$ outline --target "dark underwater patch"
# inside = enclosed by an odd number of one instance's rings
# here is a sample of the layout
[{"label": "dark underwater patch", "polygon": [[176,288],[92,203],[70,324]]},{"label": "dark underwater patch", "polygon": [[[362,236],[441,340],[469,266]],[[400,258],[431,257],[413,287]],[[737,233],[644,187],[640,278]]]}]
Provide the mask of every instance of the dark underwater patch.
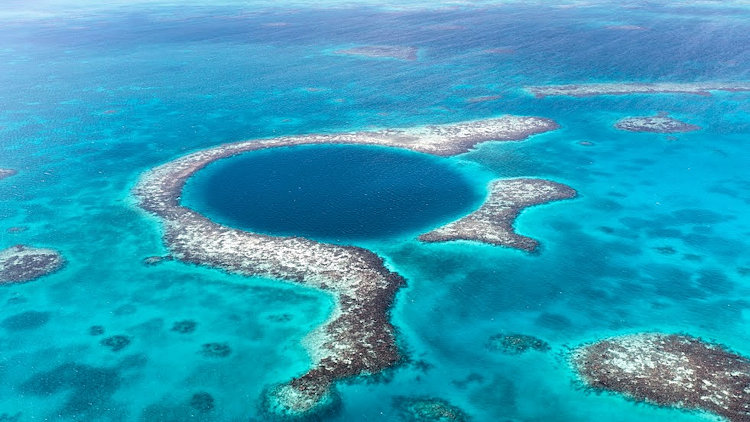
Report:
[{"label": "dark underwater patch", "polygon": [[90,411],[94,411],[98,415],[111,406],[107,406],[111,397],[120,385],[121,379],[116,370],[110,368],[96,367],[69,362],[48,371],[38,372],[18,387],[22,393],[43,397],[58,393],[62,391],[70,391],[67,399],[63,405],[58,411],[59,416],[75,416]]},{"label": "dark underwater patch", "polygon": [[51,313],[47,312],[27,311],[9,317],[3,320],[0,325],[7,330],[12,331],[17,331],[35,329],[45,325],[50,319]]}]

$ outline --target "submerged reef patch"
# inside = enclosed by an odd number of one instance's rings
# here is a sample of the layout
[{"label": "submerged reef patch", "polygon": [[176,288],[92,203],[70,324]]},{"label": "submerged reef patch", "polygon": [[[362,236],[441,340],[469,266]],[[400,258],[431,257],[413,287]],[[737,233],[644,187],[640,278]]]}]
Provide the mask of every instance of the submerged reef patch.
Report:
[{"label": "submerged reef patch", "polygon": [[108,348],[114,352],[118,352],[125,348],[131,343],[131,339],[127,336],[121,335],[117,335],[105,338],[100,341],[100,344]]},{"label": "submerged reef patch", "polygon": [[182,320],[174,322],[173,327],[172,325],[171,331],[176,332],[182,334],[188,334],[194,332],[197,326],[197,322],[190,320]]},{"label": "submerged reef patch", "polygon": [[572,364],[586,385],[594,389],[621,393],[637,401],[645,401],[656,405],[709,411],[735,422],[750,422],[750,360],[732,352],[723,346],[706,342],[698,338],[684,335],[653,333],[644,333],[611,338],[579,347],[572,353]]},{"label": "submerged reef patch", "polygon": [[464,422],[470,420],[468,416],[459,408],[442,399],[438,398],[418,397],[420,398],[406,397],[397,397],[393,399],[393,404],[401,416],[401,420],[409,422]]},{"label": "submerged reef patch", "polygon": [[359,56],[373,58],[388,58],[409,61],[413,61],[417,59],[418,48],[414,47],[406,46],[376,45],[370,46],[361,46],[338,50],[334,54]]},{"label": "submerged reef patch", "polygon": [[520,140],[532,135],[556,129],[558,125],[552,120],[535,117],[504,116],[497,118],[442,125],[430,125],[411,128],[335,134],[288,136],[226,144],[189,154],[150,170],[138,182],[133,192],[141,208],[159,217],[164,225],[163,239],[174,258],[185,262],[219,268],[237,274],[274,278],[332,292],[335,298],[335,308],[328,321],[308,335],[304,342],[313,363],[310,370],[285,384],[269,389],[264,400],[269,412],[281,415],[298,415],[321,412],[321,406],[332,406],[337,400],[331,388],[335,381],[356,376],[375,374],[395,364],[401,359],[389,313],[396,291],[406,283],[399,274],[390,271],[379,256],[363,248],[323,243],[300,237],[267,236],[223,226],[180,204],[181,194],[187,179],[212,162],[254,150],[299,145],[332,144],[374,145],[401,148],[441,156],[451,156],[466,152],[481,142]]},{"label": "submerged reef patch", "polygon": [[7,284],[28,282],[58,270],[63,266],[65,261],[61,254],[55,250],[39,248],[21,245],[17,245],[0,251],[0,284]]},{"label": "submerged reef patch", "polygon": [[205,392],[200,392],[193,395],[190,400],[190,406],[194,409],[202,413],[209,412],[214,409],[215,405],[214,399],[209,393]]},{"label": "submerged reef patch", "polygon": [[550,96],[561,96],[584,97],[603,95],[653,94],[662,94],[666,93],[685,94],[710,95],[710,91],[726,91],[733,92],[750,91],[750,83],[720,82],[697,82],[695,83],[601,83],[531,86],[524,88],[529,92],[539,98]]},{"label": "submerged reef patch", "polygon": [[[67,399],[52,419],[71,416],[78,417],[77,420],[92,420],[91,415],[85,416],[89,411],[98,411],[114,407],[109,401],[111,397],[120,386],[121,378],[115,369],[100,367],[95,367],[74,363],[66,363],[47,371],[36,373],[19,386],[19,391],[25,394],[45,397],[63,391],[69,391]],[[101,417],[101,413],[95,416]]]},{"label": "submerged reef patch", "polygon": [[553,201],[572,198],[577,194],[575,190],[563,184],[540,179],[526,178],[514,179],[493,181],[490,185],[488,197],[480,208],[467,216],[419,236],[419,240],[425,242],[439,242],[457,240],[468,240],[509,247],[531,252],[538,248],[538,241],[515,233],[512,223],[524,208]]},{"label": "submerged reef patch", "polygon": [[0,180],[14,175],[17,174],[17,171],[13,169],[1,168],[0,169]]},{"label": "submerged reef patch", "polygon": [[666,113],[661,113],[655,116],[631,117],[623,119],[615,123],[614,127],[621,130],[636,132],[671,133],[680,133],[693,131],[701,129],[699,126],[680,121],[669,117]]},{"label": "submerged reef patch", "polygon": [[217,343],[206,343],[202,345],[201,352],[204,356],[208,357],[212,357],[221,358],[229,356],[231,353],[231,348],[228,343]]},{"label": "submerged reef patch", "polygon": [[487,348],[492,351],[498,351],[504,354],[511,355],[516,355],[524,353],[528,351],[532,351],[546,352],[550,350],[550,345],[545,341],[530,335],[518,334],[498,334],[491,336],[487,344]]},{"label": "submerged reef patch", "polygon": [[47,312],[31,311],[26,311],[9,317],[3,320],[0,326],[10,331],[17,331],[35,329],[45,325],[50,319],[51,313]]}]

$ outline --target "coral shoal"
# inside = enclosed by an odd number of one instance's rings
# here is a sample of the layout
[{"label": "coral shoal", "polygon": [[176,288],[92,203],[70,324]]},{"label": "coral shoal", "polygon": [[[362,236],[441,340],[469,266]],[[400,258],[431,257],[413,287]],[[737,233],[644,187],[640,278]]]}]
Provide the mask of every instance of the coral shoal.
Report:
[{"label": "coral shoal", "polygon": [[709,411],[735,422],[750,422],[750,360],[732,352],[723,346],[706,342],[698,338],[685,335],[645,333],[610,338],[579,347],[572,355],[573,366],[587,385],[595,389],[621,393],[633,399],[659,405]]},{"label": "coral shoal", "polygon": [[580,84],[554,85],[530,86],[524,89],[539,98],[550,96],[563,96],[584,97],[604,95],[651,94],[661,94],[665,93],[710,95],[710,91],[727,91],[731,92],[750,91],[750,82],[745,83],[737,82],[697,82],[693,83],[602,83]]},{"label": "coral shoal", "polygon": [[520,178],[516,179],[498,180],[491,182],[489,189],[489,196],[480,208],[467,216],[419,236],[419,240],[426,242],[439,242],[457,240],[468,240],[509,247],[531,252],[538,248],[538,242],[531,238],[514,233],[513,223],[523,208],[558,200],[573,198],[577,194],[575,190],[565,185],[547,180],[530,178]]},{"label": "coral shoal", "polygon": [[417,59],[418,48],[405,46],[374,45],[372,46],[362,46],[339,50],[334,53],[338,54],[377,58],[388,58],[409,61],[413,61]]},{"label": "coral shoal", "polygon": [[8,284],[28,282],[56,271],[62,267],[66,262],[60,253],[54,250],[21,245],[17,245],[0,251],[0,284]]},{"label": "coral shoal", "polygon": [[18,172],[16,170],[12,169],[0,168],[0,180],[14,175]]},{"label": "coral shoal", "polygon": [[672,133],[678,133],[694,131],[701,129],[699,126],[680,121],[672,118],[665,114],[661,114],[654,116],[628,117],[615,123],[615,128],[622,130],[634,132]]}]

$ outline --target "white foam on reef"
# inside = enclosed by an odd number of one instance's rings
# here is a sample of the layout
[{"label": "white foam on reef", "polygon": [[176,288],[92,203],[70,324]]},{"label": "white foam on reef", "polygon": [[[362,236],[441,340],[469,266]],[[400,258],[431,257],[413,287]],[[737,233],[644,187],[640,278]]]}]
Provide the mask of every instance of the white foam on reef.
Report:
[{"label": "white foam on reef", "polygon": [[430,125],[412,128],[336,134],[291,136],[231,143],[192,153],[150,170],[139,181],[133,191],[140,207],[160,218],[164,225],[163,239],[175,258],[192,263],[209,266],[244,275],[270,277],[332,292],[336,300],[335,310],[328,320],[306,338],[304,343],[313,361],[312,367],[308,372],[273,390],[277,396],[273,403],[273,413],[304,413],[315,409],[331,395],[330,387],[336,380],[361,375],[374,374],[397,363],[401,358],[395,341],[394,328],[389,321],[389,313],[396,292],[405,282],[401,276],[387,269],[379,256],[363,248],[322,243],[299,237],[280,237],[257,234],[223,226],[180,204],[182,190],[188,178],[211,162],[253,150],[300,145],[331,144],[355,144],[394,147],[441,156],[451,156],[466,152],[482,141],[520,140],[532,135],[555,129],[559,125],[548,119],[533,117],[504,116],[497,118],[442,125]]}]

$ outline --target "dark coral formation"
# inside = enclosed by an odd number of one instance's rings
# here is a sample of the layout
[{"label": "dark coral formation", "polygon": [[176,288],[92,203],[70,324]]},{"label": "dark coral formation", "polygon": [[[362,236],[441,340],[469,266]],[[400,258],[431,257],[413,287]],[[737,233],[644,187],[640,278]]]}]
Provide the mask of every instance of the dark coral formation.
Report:
[{"label": "dark coral formation", "polygon": [[581,84],[534,86],[526,87],[527,91],[539,98],[550,96],[561,96],[584,97],[603,95],[653,94],[662,94],[666,93],[685,94],[710,95],[710,91],[726,91],[733,92],[750,91],[750,83],[696,82],[698,83],[601,83]]},{"label": "dark coral formation", "polygon": [[491,337],[487,344],[488,349],[510,355],[516,355],[524,353],[528,351],[534,351],[545,352],[550,350],[549,344],[543,340],[530,335],[518,334],[498,334]]},{"label": "dark coral formation", "polygon": [[17,245],[10,248],[0,251],[0,284],[7,284],[28,282],[58,270],[64,265],[65,261],[59,252],[49,249],[44,249],[21,245]]},{"label": "dark coral formation", "polygon": [[402,46],[378,45],[374,45],[372,46],[362,46],[339,50],[335,51],[336,54],[350,55],[374,58],[388,58],[409,61],[413,61],[417,59],[418,49],[414,47]]},{"label": "dark coral formation", "polygon": [[201,353],[205,356],[210,357],[216,357],[221,358],[229,356],[231,353],[231,347],[226,343],[220,343],[216,342],[214,343],[206,343],[202,345]]},{"label": "dark coral formation", "polygon": [[209,412],[214,409],[215,405],[214,399],[209,393],[205,392],[200,392],[193,395],[190,400],[190,406],[194,409],[202,413]]},{"label": "dark coral formation", "polygon": [[13,169],[1,168],[0,169],[0,180],[14,175],[17,174],[17,171]]},{"label": "dark coral formation", "polygon": [[197,326],[197,322],[190,320],[182,320],[174,322],[173,327],[172,325],[171,331],[176,332],[182,334],[186,334],[194,332]]},{"label": "dark coral formation", "polygon": [[144,176],[135,187],[134,193],[143,209],[160,217],[164,224],[164,239],[173,257],[186,262],[209,266],[244,275],[269,277],[302,284],[331,292],[336,298],[336,310],[328,321],[305,339],[314,366],[306,373],[288,383],[268,390],[269,396],[265,401],[273,411],[283,415],[318,412],[322,404],[335,402],[332,384],[339,379],[377,373],[399,361],[401,357],[395,342],[394,328],[389,321],[389,312],[397,290],[404,284],[403,278],[387,268],[379,256],[362,248],[322,243],[299,237],[274,237],[234,229],[217,224],[194,211],[180,205],[181,192],[188,178],[214,161],[253,150],[308,144],[360,144],[396,147],[442,156],[450,156],[465,152],[482,142],[494,140],[517,140],[558,128],[557,124],[551,120],[534,117],[503,116],[498,118],[443,125],[433,125],[404,129],[390,129],[370,132],[293,136],[228,144],[190,154],[153,169]]},{"label": "dark coral formation", "polygon": [[577,195],[575,190],[565,185],[541,179],[524,178],[493,181],[490,185],[490,195],[478,210],[467,216],[419,236],[419,240],[425,242],[440,242],[458,240],[469,240],[515,248],[530,252],[534,251],[538,246],[538,242],[531,238],[515,233],[513,226],[515,220],[524,208],[553,201],[572,198]]},{"label": "dark coral formation", "polygon": [[410,397],[396,397],[394,400],[394,406],[398,411],[401,416],[402,420],[410,422],[464,422],[469,420],[469,417],[459,408],[442,399],[421,397],[416,398]]},{"label": "dark coral formation", "polygon": [[118,352],[125,348],[131,343],[131,339],[127,336],[121,335],[116,335],[105,338],[100,341],[100,344],[104,346],[109,348],[112,352]]},{"label": "dark coral formation", "polygon": [[105,331],[104,327],[100,325],[94,325],[89,328],[89,335],[94,336],[96,336],[103,335]]},{"label": "dark coral formation", "polygon": [[617,337],[582,346],[575,350],[572,357],[572,364],[583,380],[591,388],[621,393],[633,399],[663,406],[671,406],[689,409],[700,409],[714,413],[734,422],[750,422],[750,360],[732,352],[723,346],[706,342],[698,338],[685,335],[647,333]]},{"label": "dark coral formation", "polygon": [[634,132],[670,133],[680,133],[693,131],[701,129],[699,126],[680,121],[669,117],[666,113],[661,113],[655,116],[633,117],[626,118],[619,121],[614,125],[617,129]]}]

